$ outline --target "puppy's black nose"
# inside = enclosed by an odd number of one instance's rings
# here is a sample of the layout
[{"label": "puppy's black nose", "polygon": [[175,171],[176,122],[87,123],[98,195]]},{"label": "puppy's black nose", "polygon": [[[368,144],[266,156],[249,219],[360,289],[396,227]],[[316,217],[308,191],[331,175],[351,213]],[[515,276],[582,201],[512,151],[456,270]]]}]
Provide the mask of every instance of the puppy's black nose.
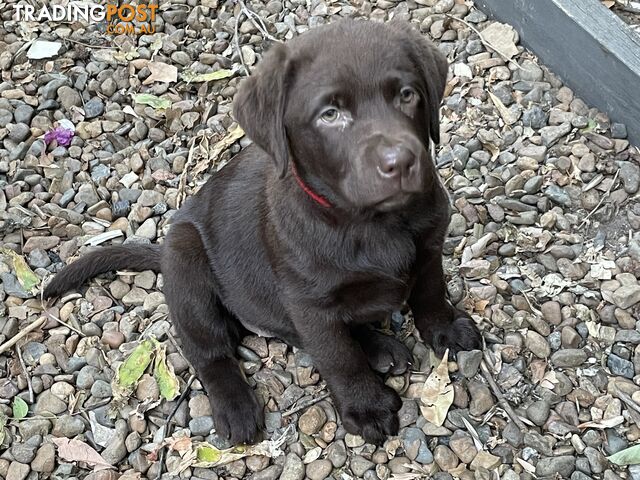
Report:
[{"label": "puppy's black nose", "polygon": [[393,178],[407,175],[416,161],[415,154],[408,148],[401,144],[397,144],[390,146],[380,145],[377,150],[378,158],[378,172],[384,177]]}]

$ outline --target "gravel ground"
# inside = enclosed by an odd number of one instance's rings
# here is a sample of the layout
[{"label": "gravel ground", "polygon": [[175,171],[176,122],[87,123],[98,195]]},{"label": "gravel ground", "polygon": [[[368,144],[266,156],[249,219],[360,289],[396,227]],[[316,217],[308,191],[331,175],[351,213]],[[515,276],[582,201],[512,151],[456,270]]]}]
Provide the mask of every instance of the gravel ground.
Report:
[{"label": "gravel ground", "polygon": [[[213,433],[209,405],[197,380],[188,383],[191,373],[171,329],[161,289],[162,277],[149,272],[103,276],[81,292],[66,296],[44,312],[38,295],[19,283],[10,254],[0,255],[0,343],[6,342],[34,322],[40,322],[14,346],[0,347],[0,412],[6,422],[0,457],[0,477],[9,480],[61,479],[124,480],[181,476],[201,479],[236,478],[300,480],[304,478],[435,479],[640,478],[640,467],[620,468],[605,458],[637,442],[640,437],[640,333],[636,324],[640,310],[640,182],[639,151],[626,140],[626,129],[582,101],[519,45],[510,61],[485,47],[495,26],[468,1],[289,1],[250,2],[243,8],[230,2],[162,1],[156,35],[106,37],[98,25],[11,22],[12,4],[0,3],[3,20],[0,32],[0,244],[18,253],[42,280],[98,242],[160,242],[179,203],[249,141],[237,140],[229,107],[243,72],[238,51],[249,69],[259,60],[267,35],[285,40],[338,16],[363,16],[380,21],[394,17],[410,20],[437,43],[453,63],[443,108],[442,141],[436,160],[455,206],[444,258],[451,298],[473,313],[485,336],[487,351],[466,353],[448,365],[455,398],[442,427],[427,422],[419,410],[421,390],[435,362],[428,348],[416,338],[409,315],[395,314],[388,325],[413,350],[415,371],[386,381],[403,396],[400,435],[379,448],[345,432],[309,357],[272,338],[248,337],[239,351],[249,381],[264,399],[267,437],[282,443],[266,455],[253,455],[210,469],[191,466],[188,449],[159,450],[167,417],[172,412],[173,439],[206,440],[219,448],[230,447]],[[154,336],[167,347],[168,359],[179,378],[184,400],[160,401],[158,383],[146,373],[123,406],[110,410],[114,372],[142,337]],[[112,469],[91,468],[96,461],[65,461],[64,437],[94,448]],[[70,146],[44,145],[43,135],[65,118],[76,127]],[[51,59],[28,60],[26,42],[37,37],[63,44]],[[133,101],[137,93],[149,93],[168,100],[166,110]],[[233,68],[232,77],[204,83],[192,75]],[[145,81],[160,64],[169,77],[177,66],[178,81]],[[23,417],[17,397],[27,402],[29,414]]]}]

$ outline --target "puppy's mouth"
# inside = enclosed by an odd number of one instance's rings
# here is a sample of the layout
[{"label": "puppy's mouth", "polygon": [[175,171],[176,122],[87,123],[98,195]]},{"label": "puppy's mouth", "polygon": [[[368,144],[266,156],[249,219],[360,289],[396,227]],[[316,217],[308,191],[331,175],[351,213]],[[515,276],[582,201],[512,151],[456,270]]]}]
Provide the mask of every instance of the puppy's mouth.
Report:
[{"label": "puppy's mouth", "polygon": [[374,204],[374,208],[379,211],[386,212],[397,210],[406,206],[412,200],[416,193],[417,192],[413,192],[401,191]]}]

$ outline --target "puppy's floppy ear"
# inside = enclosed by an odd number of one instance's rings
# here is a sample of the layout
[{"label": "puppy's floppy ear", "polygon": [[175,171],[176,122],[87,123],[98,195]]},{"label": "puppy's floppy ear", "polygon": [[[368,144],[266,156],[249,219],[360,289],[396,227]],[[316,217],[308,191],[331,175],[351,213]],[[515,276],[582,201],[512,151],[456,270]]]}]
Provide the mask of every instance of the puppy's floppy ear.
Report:
[{"label": "puppy's floppy ear", "polygon": [[[438,49],[436,45],[423,36],[411,26],[405,23],[403,30],[408,36],[415,62],[420,69],[425,85],[428,98],[428,116],[430,136],[434,143],[438,144],[440,140],[440,136],[439,132],[440,122],[439,109],[443,96],[446,83],[448,68],[448,61],[444,54]],[[401,27],[397,21],[396,28]]]},{"label": "puppy's floppy ear", "polygon": [[288,72],[291,64],[288,49],[284,44],[278,43],[271,47],[264,56],[253,75],[242,81],[234,102],[233,113],[240,125],[257,145],[273,157],[278,172],[281,178],[285,176],[287,170],[289,158],[289,146],[284,124],[284,112],[285,108]]}]

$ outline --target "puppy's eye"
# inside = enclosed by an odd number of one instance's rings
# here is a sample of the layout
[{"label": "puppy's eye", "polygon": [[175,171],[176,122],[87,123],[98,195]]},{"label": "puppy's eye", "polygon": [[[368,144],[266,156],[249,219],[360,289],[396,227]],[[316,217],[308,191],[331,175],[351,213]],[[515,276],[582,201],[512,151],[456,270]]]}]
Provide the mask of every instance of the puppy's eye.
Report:
[{"label": "puppy's eye", "polygon": [[340,114],[338,110],[339,109],[337,109],[333,107],[328,107],[330,108],[326,108],[321,114],[320,117],[323,122],[328,123],[334,123],[338,119]]},{"label": "puppy's eye", "polygon": [[418,95],[418,94],[414,88],[410,87],[403,87],[400,91],[400,100],[404,103],[411,103],[417,99]]}]

